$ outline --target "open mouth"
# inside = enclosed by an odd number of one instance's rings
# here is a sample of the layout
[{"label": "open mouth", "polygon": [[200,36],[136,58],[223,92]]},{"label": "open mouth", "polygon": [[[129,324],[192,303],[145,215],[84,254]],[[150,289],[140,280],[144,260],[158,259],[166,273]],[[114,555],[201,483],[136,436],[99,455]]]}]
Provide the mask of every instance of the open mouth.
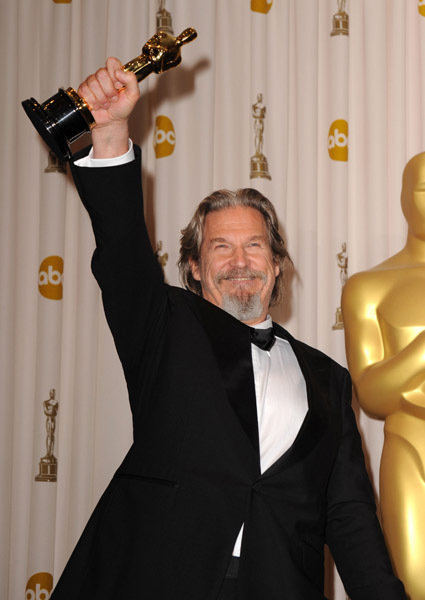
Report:
[{"label": "open mouth", "polygon": [[238,278],[234,277],[230,277],[232,278],[228,278],[225,280],[236,281],[252,281],[256,278],[252,277],[240,277]]},{"label": "open mouth", "polygon": [[265,274],[259,271],[249,270],[238,270],[234,269],[226,272],[221,272],[216,274],[215,279],[216,284],[220,284],[224,281],[228,281],[242,284],[252,282],[258,279],[265,280]]}]

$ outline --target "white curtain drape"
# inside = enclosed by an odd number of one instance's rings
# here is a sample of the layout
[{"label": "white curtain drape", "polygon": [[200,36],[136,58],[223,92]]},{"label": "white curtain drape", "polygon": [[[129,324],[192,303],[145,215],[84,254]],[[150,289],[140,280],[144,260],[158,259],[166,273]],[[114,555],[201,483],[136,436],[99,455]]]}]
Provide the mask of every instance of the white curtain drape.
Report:
[{"label": "white curtain drape", "polygon": [[[175,35],[190,25],[198,31],[198,39],[182,49],[183,64],[164,75],[152,75],[141,83],[142,98],[131,120],[131,137],[142,146],[146,215],[153,246],[157,248],[169,283],[178,284],[176,265],[180,231],[201,199],[215,188],[257,187],[274,202],[295,268],[288,276],[286,298],[273,317],[298,337],[345,363],[344,330],[335,329],[344,269],[336,260],[345,243],[349,275],[376,264],[402,247],[407,232],[399,201],[402,169],[409,158],[425,149],[425,122],[421,112],[425,99],[425,0],[167,0]],[[131,422],[123,376],[103,314],[100,295],[89,269],[94,244],[90,225],[66,169],[55,163],[19,104],[32,96],[42,103],[61,87],[75,86],[113,54],[125,62],[138,55],[143,44],[156,31],[156,14],[163,3],[153,0],[2,0],[0,11],[0,42],[2,61],[0,176],[1,187],[0,244],[1,307],[0,368],[0,598],[47,599],[93,508],[131,442]],[[356,410],[376,492],[383,424]],[[250,178],[251,158],[257,152],[252,107],[260,95],[265,110],[262,148],[271,178]],[[327,585],[330,599],[346,598],[341,584],[331,567]],[[350,30],[335,32],[335,15],[347,12]],[[57,478],[53,466],[40,465],[42,457],[57,457]]]}]

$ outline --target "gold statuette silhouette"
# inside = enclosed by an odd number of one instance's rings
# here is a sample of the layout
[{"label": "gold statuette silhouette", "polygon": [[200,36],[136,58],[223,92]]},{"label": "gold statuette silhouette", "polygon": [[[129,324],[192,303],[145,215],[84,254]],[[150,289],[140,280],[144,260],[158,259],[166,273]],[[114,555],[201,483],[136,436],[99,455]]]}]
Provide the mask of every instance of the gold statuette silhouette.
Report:
[{"label": "gold statuette silhouette", "polygon": [[[346,244],[345,241],[342,245],[341,252],[336,255],[338,266],[340,270],[340,274],[341,288],[343,288],[347,280],[348,256],[346,250]],[[339,330],[344,329],[341,307],[339,305],[336,310],[335,317],[335,322],[333,326],[332,325],[332,330]]]},{"label": "gold statuette silhouette", "polygon": [[338,12],[333,15],[333,27],[330,36],[342,35],[349,35],[349,17],[345,10],[346,0],[337,0],[338,8]]},{"label": "gold statuette silhouette", "polygon": [[267,158],[264,156],[263,151],[264,121],[266,113],[266,107],[262,104],[263,98],[261,93],[257,95],[257,100],[252,107],[252,115],[254,119],[255,149],[255,153],[251,158],[251,163],[250,178],[254,178],[258,177],[271,179],[268,169],[268,165]]},{"label": "gold statuette silhouette", "polygon": [[[33,98],[23,101],[22,105],[26,113],[41,136],[55,154],[62,160],[68,160],[72,157],[71,144],[84,134],[90,132],[96,124],[88,105],[71,86],[65,90],[60,88],[57,94],[40,104]],[[164,31],[160,31],[150,38],[143,47],[140,55],[123,66],[123,70],[133,72],[139,82],[153,72],[159,74],[181,63],[181,46],[196,38],[197,32],[192,28],[187,28],[179,36],[175,37]]]},{"label": "gold statuette silhouette", "polygon": [[425,600],[425,309],[425,152],[414,157],[407,163],[403,175],[401,206],[408,225],[407,243],[401,251],[369,270],[350,277],[343,289],[342,308],[346,339],[346,348],[348,363],[360,404],[364,410],[372,415],[385,420],[385,436],[380,468],[380,500],[383,528],[396,573],[403,582],[410,600]]},{"label": "gold statuette silhouette", "polygon": [[46,442],[46,455],[41,458],[39,462],[39,474],[35,477],[35,481],[56,482],[57,478],[57,460],[53,453],[55,437],[54,435],[56,427],[56,418],[59,406],[57,401],[55,398],[55,389],[51,389],[49,395],[49,399],[43,402],[44,413],[46,417],[46,429],[47,433]]},{"label": "gold statuette silhouette", "polygon": [[165,0],[158,0],[158,10],[156,16],[157,32],[164,31],[172,35],[173,35],[172,18],[171,13],[165,9]]}]

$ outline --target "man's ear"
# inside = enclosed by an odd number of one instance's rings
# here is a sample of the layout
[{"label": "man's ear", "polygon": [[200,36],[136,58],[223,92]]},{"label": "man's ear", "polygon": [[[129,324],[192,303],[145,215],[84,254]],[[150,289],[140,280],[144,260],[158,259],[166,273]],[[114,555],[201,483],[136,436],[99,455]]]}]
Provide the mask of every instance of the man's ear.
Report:
[{"label": "man's ear", "polygon": [[190,258],[189,263],[192,275],[195,280],[200,281],[201,281],[200,271],[199,267],[199,263]]}]

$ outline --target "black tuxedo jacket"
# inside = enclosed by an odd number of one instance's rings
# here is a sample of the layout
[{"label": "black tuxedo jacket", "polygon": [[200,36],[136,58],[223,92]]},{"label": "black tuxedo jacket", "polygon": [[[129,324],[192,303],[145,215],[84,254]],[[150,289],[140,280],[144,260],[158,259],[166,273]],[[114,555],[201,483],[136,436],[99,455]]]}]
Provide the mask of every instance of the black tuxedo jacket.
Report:
[{"label": "black tuxedo jacket", "polygon": [[217,598],[240,526],[245,523],[241,554],[238,597],[242,600],[323,600],[324,543],[328,543],[351,600],[404,599],[403,587],[393,574],[376,515],[372,491],[365,469],[359,436],[351,408],[351,384],[348,372],[320,352],[300,342],[276,324],[275,333],[291,343],[307,383],[309,410],[293,446],[264,473],[260,473],[258,431],[249,328],[217,307],[186,290],[166,285],[149,241],[143,217],[139,150],[135,162],[113,168],[73,168],[74,177],[81,197],[92,219],[97,246],[91,266],[102,291],[105,311],[125,373],[133,418],[134,442],[96,508],[52,596],[52,600],[93,600],[98,599],[213,600]]}]

